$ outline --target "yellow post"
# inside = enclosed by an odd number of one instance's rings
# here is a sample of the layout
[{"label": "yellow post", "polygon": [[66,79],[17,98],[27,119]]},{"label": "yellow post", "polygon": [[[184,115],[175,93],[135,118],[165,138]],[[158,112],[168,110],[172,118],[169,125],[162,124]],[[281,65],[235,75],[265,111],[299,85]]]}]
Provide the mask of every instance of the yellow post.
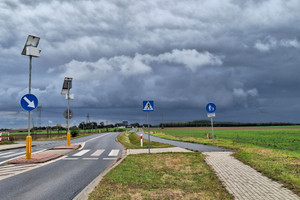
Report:
[{"label": "yellow post", "polygon": [[31,136],[27,136],[26,139],[26,159],[31,159],[31,152],[32,138]]},{"label": "yellow post", "polygon": [[70,146],[71,144],[71,135],[69,131],[67,134],[67,146]]}]

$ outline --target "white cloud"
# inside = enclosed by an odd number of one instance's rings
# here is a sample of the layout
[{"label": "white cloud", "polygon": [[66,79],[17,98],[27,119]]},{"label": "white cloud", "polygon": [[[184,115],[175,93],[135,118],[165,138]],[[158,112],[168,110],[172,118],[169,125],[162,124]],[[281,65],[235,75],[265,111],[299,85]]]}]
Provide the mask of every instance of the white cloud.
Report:
[{"label": "white cloud", "polygon": [[266,36],[265,42],[263,42],[260,40],[257,41],[254,46],[256,49],[262,52],[268,52],[274,49],[282,47],[289,47],[300,48],[300,44],[298,40],[296,39],[283,39],[279,40],[273,37],[268,36],[267,38]]},{"label": "white cloud", "polygon": [[234,88],[233,90],[233,94],[237,97],[247,98],[248,97],[254,97],[258,96],[258,92],[256,88],[251,89],[246,91],[244,89],[240,88]]}]

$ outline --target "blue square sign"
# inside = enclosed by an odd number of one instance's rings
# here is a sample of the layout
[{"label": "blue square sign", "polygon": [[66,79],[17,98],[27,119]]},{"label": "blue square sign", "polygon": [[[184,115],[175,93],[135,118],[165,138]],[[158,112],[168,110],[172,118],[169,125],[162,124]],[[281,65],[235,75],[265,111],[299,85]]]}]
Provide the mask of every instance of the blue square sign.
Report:
[{"label": "blue square sign", "polygon": [[143,101],[143,111],[148,112],[154,111],[154,101]]}]

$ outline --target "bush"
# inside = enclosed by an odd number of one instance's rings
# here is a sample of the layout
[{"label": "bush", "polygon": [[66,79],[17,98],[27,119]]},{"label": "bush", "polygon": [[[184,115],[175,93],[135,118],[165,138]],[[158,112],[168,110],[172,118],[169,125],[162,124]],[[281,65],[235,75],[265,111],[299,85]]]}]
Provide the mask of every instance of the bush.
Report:
[{"label": "bush", "polygon": [[78,136],[79,133],[79,129],[76,127],[71,127],[70,129],[71,137],[75,137]]}]

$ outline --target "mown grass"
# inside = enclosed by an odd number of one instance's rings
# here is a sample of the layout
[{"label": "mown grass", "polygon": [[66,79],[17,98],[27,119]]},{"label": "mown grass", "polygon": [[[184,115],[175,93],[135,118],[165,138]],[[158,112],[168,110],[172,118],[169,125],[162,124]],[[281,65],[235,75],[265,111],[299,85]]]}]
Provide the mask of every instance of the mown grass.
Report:
[{"label": "mown grass", "polygon": [[146,154],[130,155],[119,165],[108,173],[102,180],[89,197],[90,200],[103,199],[176,199],[180,200],[191,199],[225,199],[234,199],[226,190],[217,178],[215,174],[205,162],[201,153],[164,153],[162,154]]},{"label": "mown grass", "polygon": [[[243,162],[250,165],[258,171],[275,180],[280,182],[300,196],[300,153],[299,149],[300,143],[299,139],[300,135],[299,130],[295,130],[291,131],[266,129],[240,130],[236,129],[232,130],[224,130],[220,129],[216,134],[215,144],[214,145],[222,147],[231,148],[237,152],[233,155]],[[177,129],[179,130],[171,129],[154,129],[151,131],[156,131],[155,137],[156,136],[168,139],[205,144],[212,145],[212,140],[207,138],[206,134],[210,130],[205,130],[189,129],[185,129]],[[296,140],[299,144],[294,144]]]},{"label": "mown grass", "polygon": [[[148,148],[148,140],[144,139],[143,140],[143,147],[141,147],[140,141],[140,137],[134,132],[123,132],[117,137],[118,141],[124,145],[127,149],[143,149]],[[157,142],[151,141],[150,142],[150,148],[161,148],[174,147],[174,146]]]},{"label": "mown grass", "polygon": [[[67,140],[67,135],[65,134],[66,135],[57,136],[53,136],[46,138],[40,138],[33,141],[46,141],[61,140]],[[94,133],[90,133],[92,134],[79,134],[79,135],[75,137],[71,137],[71,141],[73,139],[75,139],[88,136],[90,135],[94,135]]]},{"label": "mown grass", "polygon": [[[103,128],[101,129],[94,129],[84,130],[80,130],[80,133],[94,133],[111,132],[120,131],[124,131],[124,129],[111,128],[105,129],[107,128]],[[46,134],[50,135],[55,134],[60,134],[67,133],[67,131],[65,130],[58,131],[56,130],[52,130],[47,133],[47,131],[33,131],[30,133],[35,134]],[[12,135],[26,135],[29,133],[27,132],[12,132],[8,134]],[[129,130],[128,128],[127,130]]]}]

